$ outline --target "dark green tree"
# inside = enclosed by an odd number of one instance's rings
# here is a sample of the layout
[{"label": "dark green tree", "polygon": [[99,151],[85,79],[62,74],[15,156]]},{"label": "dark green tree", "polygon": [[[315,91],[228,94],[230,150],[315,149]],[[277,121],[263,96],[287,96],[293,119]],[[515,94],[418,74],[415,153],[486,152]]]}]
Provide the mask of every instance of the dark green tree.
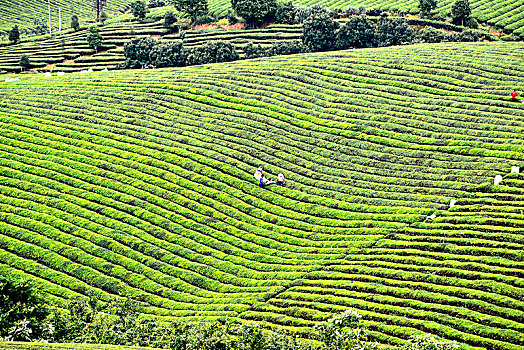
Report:
[{"label": "dark green tree", "polygon": [[26,281],[13,279],[0,276],[0,336],[7,339],[17,341],[28,341],[34,339],[39,339],[45,336],[47,323],[44,322],[49,313],[49,311],[45,304],[44,298],[40,295],[35,287]]},{"label": "dark green tree", "polygon": [[139,20],[144,20],[146,16],[149,11],[145,2],[146,1],[138,0],[130,4],[130,10],[134,17]]},{"label": "dark green tree", "polygon": [[314,52],[331,50],[335,48],[335,31],[339,28],[339,24],[335,22],[329,10],[319,6],[313,7],[310,15],[304,20],[303,27],[303,42],[307,49]]},{"label": "dark green tree", "polygon": [[28,56],[26,55],[22,55],[19,61],[19,64],[22,68],[22,70],[25,70],[30,68],[31,64]]},{"label": "dark green tree", "polygon": [[77,31],[80,29],[80,25],[79,23],[78,16],[76,15],[72,15],[71,20],[71,28]]},{"label": "dark green tree", "polygon": [[460,25],[464,25],[465,21],[467,21],[470,17],[472,12],[470,7],[469,0],[456,0],[452,7],[451,14],[453,21],[454,24]]},{"label": "dark green tree", "polygon": [[181,41],[176,42],[172,41],[168,41],[166,42],[160,42],[151,49],[150,56],[150,60],[152,65],[156,68],[171,67],[175,67],[184,66],[186,62],[187,55],[187,51],[185,50]]},{"label": "dark green tree", "polygon": [[102,44],[103,39],[101,35],[100,36],[100,31],[98,27],[96,26],[91,26],[88,31],[87,37],[87,41],[90,46],[94,48],[97,53],[98,49]]},{"label": "dark green tree", "polygon": [[259,25],[265,21],[270,19],[274,16],[277,9],[277,5],[276,0],[231,0],[232,7],[238,16],[242,17],[246,23],[247,26],[251,28],[255,27]]},{"label": "dark green tree", "polygon": [[240,58],[236,50],[231,43],[227,42],[219,41],[210,41],[203,45],[198,47],[192,48],[188,50],[187,65],[198,65],[212,63],[227,62],[237,60]]},{"label": "dark green tree", "polygon": [[289,2],[281,2],[277,3],[277,8],[274,17],[275,22],[283,24],[295,24],[295,16],[296,12],[295,7],[292,3],[291,1]]},{"label": "dark green tree", "polygon": [[374,35],[375,29],[374,24],[364,15],[359,16],[351,16],[346,24],[341,27],[336,36],[337,44],[337,48],[341,49],[356,48],[361,48],[372,47],[374,44]]},{"label": "dark green tree", "polygon": [[11,30],[9,33],[8,40],[15,44],[17,44],[19,41],[20,43],[20,32],[17,25],[15,25]]},{"label": "dark green tree", "polygon": [[168,11],[165,13],[164,20],[164,27],[169,29],[173,29],[173,26],[178,20],[175,15],[172,11]]},{"label": "dark green tree", "polygon": [[199,17],[206,16],[208,13],[208,5],[207,0],[171,0],[171,2],[178,11],[187,15],[190,19],[193,25]]},{"label": "dark green tree", "polygon": [[375,45],[380,47],[406,44],[412,42],[414,38],[414,32],[407,22],[405,18],[399,17],[381,17],[377,23],[376,29],[374,37]]},{"label": "dark green tree", "polygon": [[437,6],[437,0],[419,0],[418,9],[419,7],[421,17],[431,17],[431,12],[435,10]]},{"label": "dark green tree", "polygon": [[106,20],[107,22],[108,17],[106,13],[104,12],[106,11],[102,11],[100,15],[100,22],[103,24],[105,24]]}]

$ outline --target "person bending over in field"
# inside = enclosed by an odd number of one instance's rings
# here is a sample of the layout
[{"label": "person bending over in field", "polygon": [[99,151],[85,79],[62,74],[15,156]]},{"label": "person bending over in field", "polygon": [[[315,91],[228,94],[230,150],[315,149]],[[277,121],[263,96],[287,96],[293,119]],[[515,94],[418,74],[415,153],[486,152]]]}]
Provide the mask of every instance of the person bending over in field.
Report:
[{"label": "person bending over in field", "polygon": [[268,179],[263,176],[262,175],[259,181],[259,186],[263,188],[266,186],[270,185],[271,184],[276,183],[273,181],[269,181]]},{"label": "person bending over in field", "polygon": [[514,102],[518,102],[517,97],[518,99],[519,94],[514,90],[513,91],[511,94],[511,101]]},{"label": "person bending over in field", "polygon": [[285,184],[285,180],[286,181],[284,176],[283,173],[279,173],[277,177],[277,179],[276,184],[280,186],[283,186]]},{"label": "person bending over in field", "polygon": [[262,173],[263,173],[262,165],[260,165],[258,169],[255,172],[253,176],[258,182],[263,175]]}]

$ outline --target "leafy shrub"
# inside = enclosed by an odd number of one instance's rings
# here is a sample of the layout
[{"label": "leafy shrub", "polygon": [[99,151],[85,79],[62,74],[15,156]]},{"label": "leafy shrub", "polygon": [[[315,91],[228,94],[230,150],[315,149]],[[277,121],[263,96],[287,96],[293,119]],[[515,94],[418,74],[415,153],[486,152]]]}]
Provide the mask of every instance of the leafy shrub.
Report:
[{"label": "leafy shrub", "polygon": [[419,8],[420,13],[421,17],[429,17],[431,16],[431,12],[435,10],[437,7],[437,0],[419,0],[418,8]]},{"label": "leafy shrub", "polygon": [[436,338],[432,336],[417,336],[409,341],[409,345],[402,347],[403,350],[456,350],[460,349],[460,345],[454,342],[450,341],[443,341]]},{"label": "leafy shrub", "polygon": [[232,7],[236,14],[244,19],[248,27],[255,27],[260,24],[270,19],[274,16],[277,9],[277,4],[276,0],[231,0]]},{"label": "leafy shrub", "polygon": [[20,32],[17,25],[15,25],[11,30],[9,33],[8,39],[14,44],[17,44],[19,41],[20,43]]},{"label": "leafy shrub", "polygon": [[307,6],[295,6],[295,18],[294,22],[297,24],[302,24],[313,12],[313,7]]},{"label": "leafy shrub", "polygon": [[203,17],[208,15],[208,5],[207,0],[171,0],[171,2],[175,7],[178,11],[188,15],[191,20],[191,23],[197,23],[197,21]]},{"label": "leafy shrub", "polygon": [[414,37],[414,32],[408,24],[405,18],[391,17],[381,17],[378,21],[374,37],[375,45],[380,47],[385,46],[401,45],[412,42]]},{"label": "leafy shrub", "polygon": [[132,14],[136,19],[140,20],[144,20],[146,16],[149,11],[147,7],[145,2],[142,0],[138,0],[133,2],[130,4],[130,10]]},{"label": "leafy shrub", "polygon": [[147,37],[145,38],[139,38],[133,39],[128,42],[124,45],[124,52],[126,59],[125,68],[143,68],[151,64],[150,54],[153,48],[157,43],[155,39]]},{"label": "leafy shrub", "polygon": [[471,18],[467,18],[464,22],[464,26],[473,29],[478,29],[479,27],[479,25],[476,19],[469,17]]},{"label": "leafy shrub", "polygon": [[233,61],[239,58],[238,54],[234,47],[230,43],[226,43],[221,41],[211,41],[199,47],[193,48],[188,51],[187,60],[187,65],[197,65],[211,63],[215,63]]},{"label": "leafy shrub", "polygon": [[312,12],[303,23],[303,43],[309,50],[315,52],[332,50],[335,46],[334,37],[335,39],[335,32],[339,26],[338,22],[335,22],[330,11],[322,7],[316,6],[312,8]]},{"label": "leafy shrub", "polygon": [[302,53],[307,51],[303,43],[299,40],[292,40],[290,41],[282,41],[273,43],[271,47],[267,51],[267,56],[286,55]]},{"label": "leafy shrub", "polygon": [[439,43],[445,41],[446,41],[447,37],[446,33],[441,30],[436,29],[432,27],[426,27],[420,31],[416,36],[417,37],[417,41],[428,43]]},{"label": "leafy shrub", "polygon": [[375,28],[373,23],[364,15],[360,16],[352,16],[346,24],[341,27],[336,36],[337,45],[339,49],[372,47],[374,43]]},{"label": "leafy shrub", "polygon": [[108,17],[105,11],[102,11],[100,15],[100,22],[103,24],[107,21]]},{"label": "leafy shrub", "polygon": [[94,51],[98,51],[98,48],[103,45],[102,44],[103,39],[100,33],[100,29],[96,26],[91,26],[88,31],[86,41],[87,39],[88,44],[96,50]]},{"label": "leafy shrub", "polygon": [[295,7],[291,1],[289,2],[281,2],[277,3],[277,6],[274,17],[274,21],[277,23],[286,24],[295,24],[295,18],[296,14]]},{"label": "leafy shrub", "polygon": [[167,6],[167,1],[165,0],[149,0],[147,5],[149,9],[150,8],[154,8]]},{"label": "leafy shrub", "polygon": [[28,56],[24,54],[25,55],[22,55],[19,61],[19,65],[21,66],[23,70],[28,69],[32,66],[31,65],[30,60]]},{"label": "leafy shrub", "polygon": [[165,28],[171,29],[175,26],[173,25],[178,22],[178,20],[175,15],[172,11],[167,11],[164,16],[164,24],[163,24]]},{"label": "leafy shrub", "polygon": [[49,325],[44,322],[50,312],[45,305],[45,300],[37,291],[35,287],[26,281],[13,279],[0,276],[0,335],[4,340],[21,341],[29,341],[35,339],[40,339],[48,335]]},{"label": "leafy shrub", "polygon": [[364,14],[368,16],[372,16],[375,17],[379,16],[384,12],[380,9],[375,9],[371,8],[369,9],[365,9],[362,14]]},{"label": "leafy shrub", "polygon": [[184,66],[186,62],[187,54],[186,50],[185,50],[181,41],[178,42],[169,41],[165,42],[161,42],[153,46],[150,53],[150,62],[153,66],[157,68],[168,67],[177,67]]},{"label": "leafy shrub", "polygon": [[464,26],[467,19],[470,18],[472,12],[470,7],[469,0],[455,0],[451,10],[451,16],[453,20],[452,22],[455,24]]},{"label": "leafy shrub", "polygon": [[45,20],[40,19],[42,18],[35,17],[33,20],[33,25],[32,32],[37,35],[39,35],[47,33],[49,29],[47,24],[46,24]]},{"label": "leafy shrub", "polygon": [[255,45],[251,42],[244,47],[245,58],[248,59],[263,57],[267,55],[267,50],[263,49],[260,44],[256,45]]},{"label": "leafy shrub", "polygon": [[80,28],[80,23],[79,25],[78,17],[76,15],[72,15],[71,20],[71,28],[76,31],[78,31]]}]

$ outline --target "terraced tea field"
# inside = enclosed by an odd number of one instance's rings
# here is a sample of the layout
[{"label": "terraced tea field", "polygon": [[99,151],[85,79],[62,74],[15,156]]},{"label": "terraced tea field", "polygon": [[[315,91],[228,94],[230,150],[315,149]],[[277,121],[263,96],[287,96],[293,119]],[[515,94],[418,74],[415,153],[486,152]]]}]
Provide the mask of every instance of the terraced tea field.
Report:
[{"label": "terraced tea field", "polygon": [[[7,32],[16,24],[20,28],[29,29],[33,27],[33,22],[34,18],[42,19],[47,26],[48,14],[48,1],[18,0],[3,0],[0,4],[0,14],[2,21],[0,24],[0,32]],[[76,14],[81,22],[89,20],[93,22],[96,18],[91,1],[71,0],[51,0],[51,13],[53,30],[58,30],[59,26],[59,8],[61,8],[61,12],[62,28],[69,28],[72,14]],[[111,16],[122,13],[132,1],[130,0],[109,0],[106,9],[106,13]]]},{"label": "terraced tea field", "polygon": [[[400,344],[411,335],[424,332],[463,342],[467,348],[520,349],[524,348],[523,221],[524,176],[510,173],[511,166],[523,167],[524,104],[508,102],[510,89],[524,87],[524,45],[507,43],[458,44],[454,43],[302,55],[175,69],[78,74],[49,78],[25,77],[20,81],[0,85],[0,272],[31,277],[57,302],[92,291],[104,301],[127,294],[141,301],[141,312],[152,317],[193,319],[198,317],[258,320],[303,333],[332,314],[352,307],[360,312],[376,341]],[[288,179],[285,187],[258,188],[251,174],[262,163],[270,179],[282,171]],[[502,184],[491,186],[494,175],[506,176]],[[458,203],[449,209],[452,198]]]}]

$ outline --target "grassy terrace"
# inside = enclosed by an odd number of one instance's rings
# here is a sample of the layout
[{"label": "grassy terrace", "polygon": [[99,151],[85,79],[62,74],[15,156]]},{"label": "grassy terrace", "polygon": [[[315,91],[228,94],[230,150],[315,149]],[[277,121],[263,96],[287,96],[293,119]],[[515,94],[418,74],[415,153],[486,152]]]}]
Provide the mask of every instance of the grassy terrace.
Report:
[{"label": "grassy terrace", "polygon": [[[101,34],[104,40],[101,52],[97,53],[86,42],[87,30],[85,29],[78,32],[52,38],[42,41],[22,43],[14,46],[0,47],[0,69],[12,72],[20,72],[19,59],[24,54],[29,57],[32,67],[40,72],[55,72],[62,71],[68,73],[91,69],[100,71],[106,69],[112,70],[125,61],[123,47],[125,43],[134,38],[151,36],[160,37],[164,40],[180,40],[179,34],[169,34],[168,30],[163,27],[163,21],[152,23],[143,24],[133,23],[118,23],[101,27]],[[184,42],[185,47],[189,48],[201,45],[210,40],[219,40],[232,43],[242,57],[244,47],[250,42],[266,47],[270,46],[275,42],[301,39],[302,27],[298,25],[273,25],[263,29],[234,31],[214,30],[189,31],[185,33]]]},{"label": "grassy terrace", "polygon": [[[409,335],[426,332],[463,342],[471,348],[522,349],[524,343],[523,186],[522,175],[508,176],[511,166],[523,166],[524,105],[507,102],[510,89],[524,86],[524,45],[507,43],[423,45],[293,56],[178,69],[79,74],[51,78],[23,77],[20,82],[0,83],[0,272],[28,276],[38,282],[54,302],[93,291],[106,302],[126,292],[142,301],[142,314],[157,317],[254,319],[301,332],[335,312],[351,307],[360,310],[378,342],[402,343]],[[260,163],[272,178],[281,171],[289,178],[287,186],[259,189],[251,175]],[[501,185],[487,186],[497,174],[507,176]],[[457,205],[448,210],[450,199],[457,199]],[[436,220],[425,218],[436,212]]]},{"label": "grassy terrace", "polygon": [[[17,25],[21,28],[32,28],[33,24],[33,19],[36,17],[44,20],[47,25],[48,13],[48,5],[47,1],[22,0],[2,0],[0,8],[0,16],[3,20],[0,24],[0,32],[6,32],[10,30],[12,26]],[[58,30],[59,24],[59,19],[58,8],[62,8],[62,28],[69,28],[72,14],[76,14],[82,22],[88,20],[94,21],[95,17],[92,10],[92,5],[90,1],[74,0],[51,0],[52,16],[52,25],[54,30]],[[110,0],[106,9],[106,13],[111,16],[119,14],[133,1],[130,0]]]}]

